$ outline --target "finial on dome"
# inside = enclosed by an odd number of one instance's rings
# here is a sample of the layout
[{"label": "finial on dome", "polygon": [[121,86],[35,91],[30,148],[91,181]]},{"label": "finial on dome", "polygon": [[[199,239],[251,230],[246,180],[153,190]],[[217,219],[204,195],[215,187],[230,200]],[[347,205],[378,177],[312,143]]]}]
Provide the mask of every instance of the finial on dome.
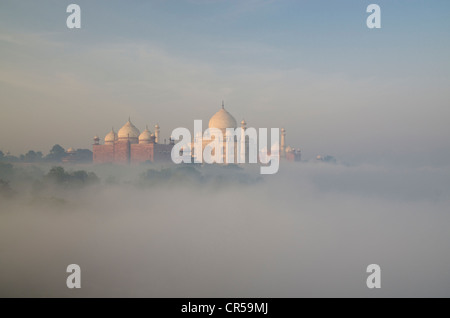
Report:
[{"label": "finial on dome", "polygon": [[241,124],[241,128],[245,129],[247,124],[245,120],[246,119],[242,119]]},{"label": "finial on dome", "polygon": [[224,101],[222,99],[222,109],[224,109]]},{"label": "finial on dome", "polygon": [[148,130],[148,124],[146,124],[146,130]]},{"label": "finial on dome", "polygon": [[129,115],[128,121],[131,122],[130,116]]}]

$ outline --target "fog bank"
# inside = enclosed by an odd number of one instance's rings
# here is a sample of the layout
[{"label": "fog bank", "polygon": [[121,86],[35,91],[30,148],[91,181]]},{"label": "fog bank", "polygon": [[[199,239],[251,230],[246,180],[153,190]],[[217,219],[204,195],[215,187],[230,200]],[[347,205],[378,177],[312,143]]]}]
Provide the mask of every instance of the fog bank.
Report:
[{"label": "fog bank", "polygon": [[[79,297],[83,296],[194,297],[348,297],[450,296],[450,249],[449,216],[450,190],[450,168],[397,169],[373,166],[349,167],[338,165],[302,163],[283,165],[277,175],[260,178],[253,169],[209,169],[195,168],[200,174],[186,179],[177,175],[168,181],[149,184],[136,177],[126,180],[128,166],[111,169],[93,168],[103,182],[78,189],[49,189],[37,195],[22,195],[0,201],[0,296]],[[381,290],[369,290],[366,286],[366,267],[374,262],[382,268]],[[73,263],[80,265],[82,289],[70,291],[66,286],[66,266]],[[109,174],[113,182],[105,182]],[[243,182],[242,175],[252,182]]]}]

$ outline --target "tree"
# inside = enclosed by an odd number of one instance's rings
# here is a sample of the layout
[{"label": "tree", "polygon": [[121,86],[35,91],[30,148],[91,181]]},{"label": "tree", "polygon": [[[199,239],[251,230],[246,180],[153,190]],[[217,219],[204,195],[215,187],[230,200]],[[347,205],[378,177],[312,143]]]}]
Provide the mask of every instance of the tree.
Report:
[{"label": "tree", "polygon": [[81,163],[85,163],[92,162],[93,156],[93,154],[91,150],[87,149],[77,149],[76,154],[76,161]]},{"label": "tree", "polygon": [[50,170],[46,176],[46,179],[56,184],[62,185],[63,184],[67,186],[79,186],[97,183],[101,180],[92,172],[88,172],[81,170],[73,172],[69,172],[65,171],[63,167],[57,166],[59,167],[54,167]]},{"label": "tree", "polygon": [[88,179],[88,175],[86,171],[80,170],[81,171],[76,171],[71,174],[72,179],[79,182],[83,183]]},{"label": "tree", "polygon": [[6,152],[6,157],[5,155],[2,161],[11,162],[18,162],[19,160],[19,158],[15,156],[11,155],[7,153]]},{"label": "tree", "polygon": [[29,162],[33,162],[35,161],[36,153],[32,150],[31,150],[27,152],[24,157],[24,161]]},{"label": "tree", "polygon": [[32,150],[31,150],[27,152],[24,157],[24,161],[29,162],[36,162],[41,160],[42,158],[42,153],[38,151],[39,152],[36,152]]},{"label": "tree", "polygon": [[69,179],[69,175],[65,172],[64,168],[59,166],[57,167],[52,167],[48,174],[45,176],[49,179],[57,183],[62,183],[68,180]]},{"label": "tree", "polygon": [[59,144],[55,144],[52,148],[47,156],[46,155],[46,160],[55,162],[59,162],[63,159],[62,158],[66,156],[66,153],[63,147],[62,148]]}]

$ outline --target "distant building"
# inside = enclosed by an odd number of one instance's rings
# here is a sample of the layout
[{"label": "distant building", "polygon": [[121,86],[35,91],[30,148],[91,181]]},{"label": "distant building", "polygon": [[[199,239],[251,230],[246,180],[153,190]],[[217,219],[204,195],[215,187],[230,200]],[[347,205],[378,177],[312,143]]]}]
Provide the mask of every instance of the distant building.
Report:
[{"label": "distant building", "polygon": [[71,147],[66,150],[66,156],[62,158],[62,162],[65,163],[75,163],[76,161],[76,150]]},{"label": "distant building", "polygon": [[287,161],[296,162],[301,161],[301,150],[299,149],[292,148],[288,146],[285,150],[285,157]]},{"label": "distant building", "polygon": [[[142,133],[133,125],[130,120],[116,133],[113,128],[105,137],[104,144],[100,144],[100,139],[98,136],[94,137],[93,152],[93,159],[94,163],[134,163],[164,161],[171,161],[171,152],[174,145],[174,141],[170,140],[169,144],[162,144],[159,137],[160,127],[156,124],[154,133],[152,133],[146,128]],[[226,136],[226,129],[229,128],[237,129],[237,122],[233,116],[226,110],[222,101],[222,107],[209,120],[208,128],[216,128],[221,130],[224,136]],[[286,134],[286,130],[282,127],[281,134],[280,157],[285,160],[290,161],[300,161],[301,157],[300,150],[285,146]],[[253,141],[247,137],[245,141],[246,157],[245,159],[248,163],[248,150]],[[196,140],[199,136],[193,136],[191,148],[192,161],[194,159]],[[226,150],[227,136],[223,141],[223,154],[225,163]],[[204,149],[211,141],[203,138],[202,145],[202,154]],[[243,119],[240,123],[242,129],[247,130],[247,123]],[[236,141],[234,154],[236,159],[238,143]],[[68,160],[70,160],[70,154],[68,154]]]},{"label": "distant building", "polygon": [[93,152],[88,149],[79,149],[75,150],[75,149],[71,147],[66,150],[66,156],[62,157],[61,161],[64,163],[91,163],[93,160]]},{"label": "distant building", "polygon": [[319,155],[316,156],[316,161],[318,161],[330,163],[337,163],[337,161],[333,156],[327,155],[323,156]]},{"label": "distant building", "polygon": [[286,144],[286,131],[283,127],[281,130],[281,137],[280,152],[280,156],[288,161],[295,162],[297,162],[301,161],[301,153],[300,149],[291,148],[290,145],[286,147],[285,142]]},{"label": "distant building", "polygon": [[142,133],[133,125],[130,119],[116,134],[113,128],[105,137],[104,144],[100,144],[100,139],[98,136],[94,137],[93,152],[93,159],[94,163],[124,163],[122,164],[162,161],[171,161],[171,151],[173,146],[173,142],[166,144],[159,144],[159,137],[160,127],[155,124],[155,132],[151,133],[147,127]]},{"label": "distant building", "polygon": [[[221,131],[223,138],[222,147],[221,151],[223,155],[223,162],[226,163],[227,149],[227,143],[229,142],[234,145],[233,154],[234,152],[234,157],[233,162],[238,163],[238,149],[241,146],[237,140],[237,136],[227,136],[226,130],[229,128],[236,129],[237,127],[237,122],[235,118],[226,110],[223,101],[222,106],[210,119],[208,125],[208,129],[218,129]],[[192,160],[195,160],[195,149],[197,144],[198,138],[202,138],[201,148],[202,154],[205,149],[211,142],[210,136],[205,133],[205,139],[202,132],[199,136],[194,136],[191,146]],[[245,157],[245,162],[248,162],[249,158],[249,145],[251,142],[247,136],[244,141]],[[245,131],[247,123],[243,119],[241,122],[241,128]],[[212,151],[212,155],[215,155],[215,151],[216,150]]]}]

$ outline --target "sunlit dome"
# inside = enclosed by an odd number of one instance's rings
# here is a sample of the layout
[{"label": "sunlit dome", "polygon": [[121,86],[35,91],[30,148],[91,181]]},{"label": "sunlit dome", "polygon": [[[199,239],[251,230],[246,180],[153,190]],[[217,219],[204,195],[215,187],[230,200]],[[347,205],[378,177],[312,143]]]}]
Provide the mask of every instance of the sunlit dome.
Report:
[{"label": "sunlit dome", "polygon": [[287,146],[285,150],[287,152],[291,152],[294,150],[289,146]]},{"label": "sunlit dome", "polygon": [[73,148],[71,147],[69,148],[68,148],[66,152],[69,153],[74,153],[77,151]]},{"label": "sunlit dome", "polygon": [[229,112],[224,109],[224,105],[222,103],[222,108],[215,114],[212,116],[209,122],[209,128],[216,128],[220,129],[233,128],[235,129],[237,126],[236,120],[235,119]]},{"label": "sunlit dome", "polygon": [[127,123],[120,129],[118,133],[118,137],[119,139],[136,138],[136,139],[139,137],[140,133],[140,131],[131,123],[130,118]]},{"label": "sunlit dome", "polygon": [[117,138],[117,134],[113,131],[115,130],[113,128],[105,137],[104,141],[106,142],[104,143],[114,143],[114,142]]},{"label": "sunlit dome", "polygon": [[148,130],[148,126],[139,136],[139,142],[144,141],[151,141],[152,135],[152,133]]}]

